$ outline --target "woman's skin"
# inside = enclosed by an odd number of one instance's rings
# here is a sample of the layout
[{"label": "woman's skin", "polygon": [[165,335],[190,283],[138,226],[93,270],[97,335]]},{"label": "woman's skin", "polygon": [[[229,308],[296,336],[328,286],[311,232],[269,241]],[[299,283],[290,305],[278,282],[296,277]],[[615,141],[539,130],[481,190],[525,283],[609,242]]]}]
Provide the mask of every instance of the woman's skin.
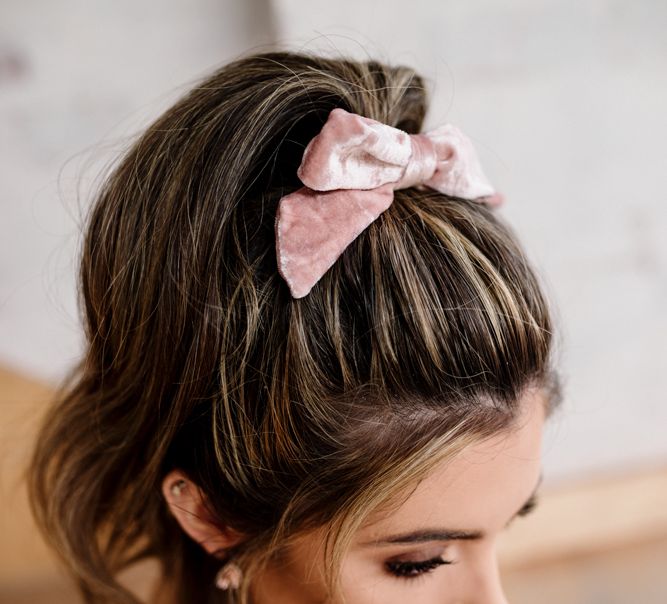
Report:
[{"label": "woman's skin", "polygon": [[[372,518],[357,533],[343,561],[341,579],[345,604],[507,604],[499,577],[495,548],[498,537],[520,510],[527,511],[541,478],[541,447],[544,419],[544,395],[534,390],[523,395],[521,416],[515,429],[467,447],[456,458],[440,464],[388,513]],[[322,531],[314,531],[300,537],[252,586],[252,604],[320,604],[326,601],[323,570]],[[188,477],[176,470],[164,479],[163,490],[174,514],[186,531],[210,552],[238,543],[243,537],[195,517],[202,511],[198,492],[185,488],[178,503],[167,487],[175,480]],[[452,564],[438,564],[438,560],[448,560]],[[413,576],[397,576],[392,570],[397,572]]]}]

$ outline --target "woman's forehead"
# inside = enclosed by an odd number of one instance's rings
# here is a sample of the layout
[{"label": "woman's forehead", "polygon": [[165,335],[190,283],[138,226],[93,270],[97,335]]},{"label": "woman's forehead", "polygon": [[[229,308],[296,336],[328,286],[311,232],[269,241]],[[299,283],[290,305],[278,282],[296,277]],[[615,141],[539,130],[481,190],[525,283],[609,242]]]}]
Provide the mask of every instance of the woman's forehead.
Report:
[{"label": "woman's forehead", "polygon": [[360,532],[358,542],[378,539],[389,534],[439,527],[460,530],[500,531],[533,492],[540,479],[541,471],[541,449],[544,420],[544,405],[538,400],[540,393],[532,393],[522,406],[522,414],[513,428],[467,446],[453,458],[442,461],[410,492],[402,498],[401,504],[376,520],[372,519]]}]

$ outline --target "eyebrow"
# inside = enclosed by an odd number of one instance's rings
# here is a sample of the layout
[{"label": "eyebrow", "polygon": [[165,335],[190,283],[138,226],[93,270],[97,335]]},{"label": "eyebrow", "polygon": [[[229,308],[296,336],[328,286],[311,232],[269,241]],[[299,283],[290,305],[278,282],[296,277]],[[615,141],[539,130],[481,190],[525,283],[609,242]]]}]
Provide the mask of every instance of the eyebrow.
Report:
[{"label": "eyebrow", "polygon": [[[401,544],[414,544],[439,541],[479,540],[485,538],[485,532],[481,530],[462,530],[437,528],[428,528],[417,531],[390,536],[364,543],[365,546],[381,546]],[[532,493],[517,512],[513,515],[505,525],[505,529],[517,516],[524,516],[534,509],[537,503],[537,493],[543,479],[542,472]]]}]

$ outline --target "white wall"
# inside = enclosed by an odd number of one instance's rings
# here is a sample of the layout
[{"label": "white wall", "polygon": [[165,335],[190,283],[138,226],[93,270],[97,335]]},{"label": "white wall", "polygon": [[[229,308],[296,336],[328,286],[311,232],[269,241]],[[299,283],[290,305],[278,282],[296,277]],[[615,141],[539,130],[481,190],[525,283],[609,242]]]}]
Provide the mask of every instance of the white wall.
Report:
[{"label": "white wall", "polygon": [[263,2],[152,0],[102,3],[68,0],[46,3],[4,0],[0,9],[0,360],[48,379],[57,379],[80,352],[73,272],[78,241],[76,183],[79,178],[82,205],[96,172],[128,135],[156,116],[199,75],[249,49],[277,39],[285,48],[366,55],[414,66],[430,80],[434,94],[426,128],[451,120],[474,139],[487,175],[508,199],[502,211],[519,233],[560,311],[563,371],[567,379],[565,411],[551,425],[546,448],[547,480],[580,477],[591,472],[610,472],[667,460],[667,400],[661,379],[667,371],[667,221],[666,184],[667,96],[667,4],[661,1],[561,0],[376,2],[274,0],[275,24]]},{"label": "white wall", "polygon": [[272,37],[268,6],[264,0],[237,2],[233,0],[117,0],[113,2],[92,2],[85,0],[60,0],[49,2],[2,0],[0,7],[0,361],[49,380],[57,380],[80,353],[81,339],[76,306],[74,273],[81,211],[89,205],[87,194],[102,167],[126,141],[189,88],[188,83],[250,47],[266,44]]}]

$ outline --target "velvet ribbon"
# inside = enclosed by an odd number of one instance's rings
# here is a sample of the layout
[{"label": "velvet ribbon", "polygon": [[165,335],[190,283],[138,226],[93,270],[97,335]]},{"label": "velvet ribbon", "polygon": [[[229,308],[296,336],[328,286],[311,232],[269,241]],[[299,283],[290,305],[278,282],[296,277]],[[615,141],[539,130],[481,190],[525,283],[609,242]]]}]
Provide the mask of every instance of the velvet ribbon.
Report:
[{"label": "velvet ribbon", "polygon": [[304,186],[282,197],[278,205],[275,222],[276,250],[278,270],[287,283],[294,298],[305,297],[350,243],[392,204],[395,190],[411,187],[427,187],[448,195],[464,198],[495,206],[503,204],[503,196],[495,192],[482,170],[471,141],[455,125],[445,124],[425,133],[411,135],[401,130],[340,108],[334,108],[322,129],[306,146],[297,174]]}]

